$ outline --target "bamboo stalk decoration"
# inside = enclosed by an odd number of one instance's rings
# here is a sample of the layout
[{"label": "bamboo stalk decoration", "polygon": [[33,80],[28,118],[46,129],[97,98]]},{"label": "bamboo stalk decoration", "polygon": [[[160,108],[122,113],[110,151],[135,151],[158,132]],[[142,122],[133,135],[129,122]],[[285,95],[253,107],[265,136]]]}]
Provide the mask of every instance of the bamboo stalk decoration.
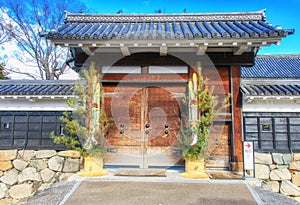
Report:
[{"label": "bamboo stalk decoration", "polygon": [[94,121],[96,125],[96,128],[100,129],[98,128],[100,128],[99,123],[100,125],[100,112],[101,112],[100,108],[99,104],[100,106],[100,93],[101,87],[100,89],[100,85],[99,81],[96,85],[96,89],[94,95],[95,99],[94,103],[95,101],[96,103],[94,107]]},{"label": "bamboo stalk decoration", "polygon": [[193,73],[193,85],[194,93],[198,92],[197,91],[197,87],[198,77],[196,73]]},{"label": "bamboo stalk decoration", "polygon": [[[87,118],[89,126],[88,138],[86,144],[88,148],[88,150],[92,150],[93,147],[97,144],[97,140],[95,134],[96,132],[97,134],[100,129],[99,125],[100,123],[100,95],[101,95],[100,91],[101,89],[98,77],[98,75],[93,75],[95,73],[90,74],[87,74],[90,79],[90,82],[88,82],[88,89],[92,90],[88,91],[90,100],[88,105],[86,105],[90,108],[90,112],[89,110],[86,112],[90,113],[88,118]],[[91,63],[90,69],[96,72],[95,69],[95,64]]]},{"label": "bamboo stalk decoration", "polygon": [[193,82],[190,80],[188,84],[190,93],[190,97],[191,101],[193,99],[195,99],[195,94],[193,90]]},{"label": "bamboo stalk decoration", "polygon": [[[197,73],[193,73],[192,80],[193,81],[189,81],[189,89],[191,94],[190,99],[190,103],[191,119],[192,124],[198,120],[198,100],[196,96],[197,96],[197,91],[198,87],[197,86],[198,78]],[[192,141],[191,142],[191,146],[195,145],[198,142],[198,138],[197,133],[193,133]]]}]

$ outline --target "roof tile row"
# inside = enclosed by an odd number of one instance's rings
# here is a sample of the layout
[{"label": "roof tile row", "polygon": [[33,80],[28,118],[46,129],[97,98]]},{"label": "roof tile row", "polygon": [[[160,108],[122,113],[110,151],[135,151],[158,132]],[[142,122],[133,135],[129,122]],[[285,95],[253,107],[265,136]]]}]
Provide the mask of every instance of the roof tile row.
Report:
[{"label": "roof tile row", "polygon": [[259,12],[229,13],[186,14],[175,14],[171,15],[166,14],[140,15],[111,15],[75,14],[67,13],[66,19],[64,24],[56,29],[45,34],[46,38],[61,39],[104,39],[102,40],[111,39],[173,39],[180,38],[184,39],[207,38],[253,38],[278,36],[282,37],[294,32],[293,31],[285,30],[279,27],[274,27],[265,20],[264,10]]},{"label": "roof tile row", "polygon": [[277,85],[243,85],[241,86],[241,90],[245,95],[250,96],[299,96],[300,94],[300,85],[286,85],[281,84]]},{"label": "roof tile row", "polygon": [[30,81],[26,81],[6,80],[2,80],[4,81],[0,81],[0,95],[4,96],[5,95],[24,95],[29,96],[42,95],[53,96],[51,95],[57,96],[72,95],[74,91],[73,87],[72,85],[73,81],[33,81],[35,80]]},{"label": "roof tile row", "polygon": [[257,56],[255,60],[255,65],[251,67],[242,67],[241,70],[241,74],[242,78],[296,78],[300,79],[300,55],[264,55],[260,56]]},{"label": "roof tile row", "polygon": [[73,23],[69,22],[61,27],[56,31],[52,31],[48,33],[48,38],[69,39],[121,39],[170,39],[183,38],[187,39],[200,38],[240,38],[259,37],[286,36],[289,32],[279,28],[270,25],[262,21],[253,22],[255,21],[232,21],[194,22],[185,22],[181,21],[179,22],[160,22],[156,23],[150,22],[131,23],[133,22],[121,23],[123,22],[118,23],[110,22],[102,23],[80,22]]}]

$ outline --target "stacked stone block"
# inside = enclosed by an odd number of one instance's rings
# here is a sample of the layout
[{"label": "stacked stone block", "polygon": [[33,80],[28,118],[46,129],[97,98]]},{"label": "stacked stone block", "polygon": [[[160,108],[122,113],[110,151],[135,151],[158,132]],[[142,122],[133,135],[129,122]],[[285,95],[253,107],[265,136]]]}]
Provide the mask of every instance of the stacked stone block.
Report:
[{"label": "stacked stone block", "polygon": [[299,201],[300,197],[300,153],[293,154],[271,153],[255,153],[255,177],[263,181],[269,185],[274,192],[282,193],[283,194],[294,198]]},{"label": "stacked stone block", "polygon": [[41,150],[37,151],[33,150],[0,150],[0,199],[10,199],[19,200],[30,196],[34,194],[36,190],[43,189],[56,182],[66,179],[70,176],[79,171],[82,163],[82,159],[79,152],[73,151],[62,151],[58,152],[54,150]]}]

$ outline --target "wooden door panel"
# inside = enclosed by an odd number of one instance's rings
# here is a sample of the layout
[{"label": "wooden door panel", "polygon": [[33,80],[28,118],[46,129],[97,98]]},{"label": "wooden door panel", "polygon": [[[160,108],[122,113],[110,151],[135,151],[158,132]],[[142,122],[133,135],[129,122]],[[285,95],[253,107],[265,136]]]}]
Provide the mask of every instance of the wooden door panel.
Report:
[{"label": "wooden door panel", "polygon": [[[113,123],[107,135],[107,139],[112,149],[105,157],[105,163],[109,165],[138,165],[143,167],[152,166],[165,166],[176,165],[181,158],[180,154],[174,147],[181,123],[181,114],[182,98],[185,93],[185,87],[167,87],[169,88],[153,87],[141,88],[130,86],[117,87],[107,86],[105,89],[106,94],[104,100],[104,105],[107,116],[113,119]],[[150,128],[145,127],[146,123],[150,124]],[[165,124],[169,124],[166,129]],[[123,133],[119,133],[122,129]],[[145,133],[148,129],[149,133]],[[167,129],[168,133],[164,133]],[[120,127],[123,123],[123,128]]]},{"label": "wooden door panel", "polygon": [[[176,142],[176,136],[178,135],[181,122],[181,114],[180,109],[182,105],[181,99],[176,99],[173,95],[167,88],[163,89],[163,88],[150,87],[148,90],[147,115],[147,120],[151,126],[149,135],[148,136],[149,141],[147,146],[170,146]],[[178,92],[182,91],[182,89],[178,88]],[[169,132],[168,134],[165,134],[165,130]],[[165,124],[169,125],[165,128]]]},{"label": "wooden door panel", "polygon": [[185,87],[166,87],[162,88],[158,87],[149,87],[146,94],[147,98],[146,120],[150,125],[149,133],[147,136],[148,141],[147,146],[147,158],[146,158],[148,166],[167,166],[178,165],[178,162],[181,161],[181,153],[176,150],[176,138],[179,133],[179,131],[181,124],[181,110],[183,106],[182,102],[182,98],[185,93]]},{"label": "wooden door panel", "polygon": [[[108,142],[113,146],[140,146],[141,119],[141,100],[142,90],[134,87],[118,87],[116,90],[105,97],[105,110],[109,118],[111,118],[113,122],[111,126],[107,135]],[[123,134],[119,133],[123,129]],[[123,124],[123,127],[120,125]]]},{"label": "wooden door panel", "polygon": [[221,169],[228,170],[230,166],[229,161],[230,163],[230,144],[231,128],[230,130],[231,124],[229,123],[224,123],[226,124],[220,123],[215,123],[212,129],[209,144],[209,148],[211,151],[209,160],[207,164],[207,168],[216,169]]},{"label": "wooden door panel", "polygon": [[110,128],[106,137],[109,144],[109,151],[105,157],[105,164],[110,165],[124,165],[141,166],[143,159],[143,153],[141,149],[141,114],[142,116],[141,108],[142,104],[141,101],[142,93],[142,89],[135,87],[125,86],[127,87],[106,86],[105,89],[104,105],[107,116],[112,119],[112,124]]}]

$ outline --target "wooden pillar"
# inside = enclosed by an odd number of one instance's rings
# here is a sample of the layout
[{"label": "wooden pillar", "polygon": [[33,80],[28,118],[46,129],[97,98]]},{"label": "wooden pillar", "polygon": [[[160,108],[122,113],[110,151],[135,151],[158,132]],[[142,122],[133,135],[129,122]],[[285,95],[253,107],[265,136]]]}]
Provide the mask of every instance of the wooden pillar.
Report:
[{"label": "wooden pillar", "polygon": [[233,117],[232,115],[233,125],[232,135],[233,139],[232,146],[233,150],[232,157],[232,161],[231,165],[232,169],[233,170],[241,172],[243,171],[243,160],[242,139],[242,100],[240,90],[240,66],[232,66],[231,69],[231,81],[232,103],[232,111]]}]

